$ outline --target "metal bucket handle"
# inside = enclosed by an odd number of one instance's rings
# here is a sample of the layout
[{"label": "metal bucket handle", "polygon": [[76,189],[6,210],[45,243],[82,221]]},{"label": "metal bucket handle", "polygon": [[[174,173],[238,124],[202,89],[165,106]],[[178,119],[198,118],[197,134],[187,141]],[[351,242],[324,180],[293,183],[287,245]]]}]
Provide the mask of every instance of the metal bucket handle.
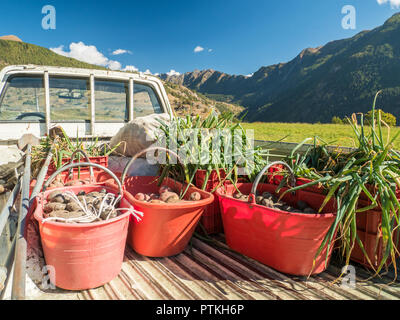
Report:
[{"label": "metal bucket handle", "polygon": [[84,163],[74,163],[66,165],[59,169],[51,175],[45,183],[43,187],[43,192],[46,191],[46,190],[51,183],[56,177],[58,175],[62,172],[67,170],[70,169],[78,167],[85,167],[89,166],[90,167],[94,167],[100,169],[104,171],[112,177],[117,183],[119,191],[119,194],[122,198],[123,194],[123,191],[121,182],[119,180],[115,174],[107,168],[104,167],[98,164],[88,162]]},{"label": "metal bucket handle", "polygon": [[132,158],[127,164],[124,169],[121,178],[121,184],[124,184],[125,179],[128,171],[131,166],[135,160],[136,160],[142,155],[150,151],[161,150],[169,153],[175,156],[182,165],[183,165],[183,163],[181,159],[175,152],[170,150],[166,148],[160,147],[152,147],[148,148],[139,152],[134,156]]},{"label": "metal bucket handle", "polygon": [[257,176],[252,186],[251,192],[249,196],[249,202],[255,203],[255,197],[258,186],[261,179],[267,170],[271,167],[275,165],[282,165],[284,166],[288,169],[290,173],[290,177],[289,184],[291,187],[295,187],[296,183],[296,179],[295,175],[293,171],[288,164],[282,161],[275,161],[265,166],[260,172]]},{"label": "metal bucket handle", "polygon": [[[87,163],[91,163],[91,162],[86,152],[81,149],[78,149],[74,151],[71,156],[71,160],[68,164],[74,163],[75,157],[77,153],[79,153],[83,155]],[[94,178],[93,166],[89,168],[90,172],[90,181],[93,182],[95,181]],[[73,168],[71,168],[69,169],[68,178],[71,179],[73,178]]]}]

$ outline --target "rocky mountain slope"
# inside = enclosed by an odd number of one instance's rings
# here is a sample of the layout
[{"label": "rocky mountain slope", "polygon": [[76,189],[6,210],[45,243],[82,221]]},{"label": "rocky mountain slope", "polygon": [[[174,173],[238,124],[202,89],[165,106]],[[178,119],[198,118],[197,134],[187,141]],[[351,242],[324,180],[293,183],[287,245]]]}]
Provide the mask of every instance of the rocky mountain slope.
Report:
[{"label": "rocky mountain slope", "polygon": [[246,107],[248,121],[287,122],[330,122],[333,116],[345,117],[355,112],[366,112],[370,109],[374,95],[378,90],[383,89],[383,94],[379,101],[379,107],[399,118],[400,114],[400,40],[400,14],[395,14],[381,26],[370,31],[363,31],[351,38],[330,42],[322,47],[305,49],[299,55],[289,62],[260,68],[252,77],[230,75],[214,70],[195,71],[176,76],[162,75],[162,79],[196,90],[212,98],[228,102],[234,102]]}]

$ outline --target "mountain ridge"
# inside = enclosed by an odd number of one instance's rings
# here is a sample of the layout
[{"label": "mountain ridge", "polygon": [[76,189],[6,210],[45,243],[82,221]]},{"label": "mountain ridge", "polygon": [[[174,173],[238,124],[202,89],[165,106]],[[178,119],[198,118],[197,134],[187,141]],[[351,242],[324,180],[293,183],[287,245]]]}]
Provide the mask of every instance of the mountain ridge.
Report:
[{"label": "mountain ridge", "polygon": [[370,109],[373,98],[377,91],[383,89],[379,107],[400,118],[400,67],[400,29],[400,13],[396,13],[381,26],[371,30],[364,30],[350,38],[331,41],[322,46],[304,49],[293,59],[287,62],[261,67],[250,77],[239,75],[231,75],[210,69],[185,73],[178,76],[160,75],[163,80],[185,86],[215,99],[241,104],[246,108],[248,121],[283,122],[330,122],[333,116],[345,117],[355,112],[366,112]]}]

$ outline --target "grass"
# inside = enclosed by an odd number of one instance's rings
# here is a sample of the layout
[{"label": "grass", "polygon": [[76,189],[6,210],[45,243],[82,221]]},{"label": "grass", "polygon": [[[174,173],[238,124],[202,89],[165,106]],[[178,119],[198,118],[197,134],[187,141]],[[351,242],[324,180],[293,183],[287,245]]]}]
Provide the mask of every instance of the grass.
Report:
[{"label": "grass", "polygon": [[[253,129],[255,134],[255,139],[260,140],[278,141],[285,137],[282,141],[285,142],[291,142],[298,143],[304,140],[305,138],[317,136],[331,145],[337,145],[351,147],[357,146],[357,141],[354,140],[354,133],[350,125],[328,124],[317,124],[295,123],[261,123],[258,122],[254,123],[243,123],[244,129]],[[394,148],[400,151],[400,137],[394,141]],[[390,133],[393,137],[400,129],[400,127],[390,128]],[[383,130],[383,134],[387,136],[388,131],[385,127]]]}]

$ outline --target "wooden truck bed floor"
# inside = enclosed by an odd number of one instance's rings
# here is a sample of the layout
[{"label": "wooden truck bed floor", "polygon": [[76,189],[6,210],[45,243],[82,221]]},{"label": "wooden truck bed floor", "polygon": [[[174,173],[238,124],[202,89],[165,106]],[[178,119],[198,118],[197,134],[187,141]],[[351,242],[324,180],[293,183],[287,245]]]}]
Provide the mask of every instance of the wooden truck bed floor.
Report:
[{"label": "wooden truck bed floor", "polygon": [[122,270],[119,276],[104,286],[99,288],[77,292],[71,292],[59,289],[42,291],[36,288],[27,292],[27,299],[69,299],[106,300],[110,299],[155,300],[242,300],[274,300],[278,299],[287,300],[308,300],[323,299],[331,300],[396,299],[400,299],[400,281],[393,282],[395,275],[392,267],[383,277],[367,280],[371,275],[365,268],[354,263],[356,270],[357,279],[355,288],[344,287],[341,282],[332,283],[339,275],[341,271],[341,264],[334,258],[326,272],[309,278],[288,276],[258,262],[227,249],[223,234],[213,236],[213,243],[193,238],[190,246],[181,254],[166,258],[149,258],[138,255],[127,245]]}]

